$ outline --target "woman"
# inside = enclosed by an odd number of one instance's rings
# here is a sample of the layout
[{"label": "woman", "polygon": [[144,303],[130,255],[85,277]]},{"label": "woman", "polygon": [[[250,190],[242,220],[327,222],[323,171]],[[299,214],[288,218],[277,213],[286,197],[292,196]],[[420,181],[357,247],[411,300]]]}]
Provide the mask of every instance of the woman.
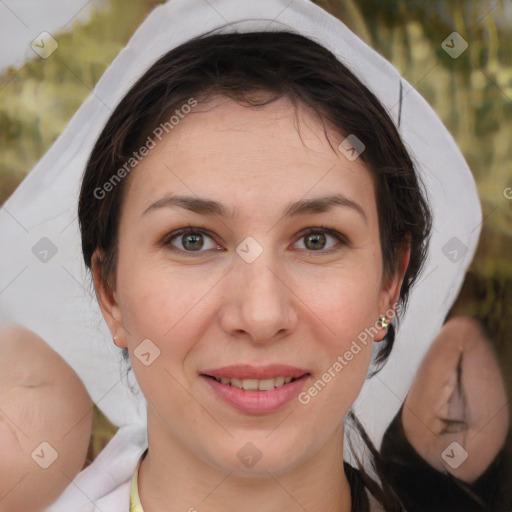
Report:
[{"label": "woman", "polygon": [[[117,346],[129,351],[135,375],[148,404],[149,450],[138,471],[138,493],[147,512],[171,504],[175,510],[187,509],[229,475],[228,479],[205,506],[213,510],[240,508],[248,499],[257,508],[262,495],[270,510],[297,506],[327,510],[352,510],[351,490],[343,468],[343,420],[362,387],[371,360],[372,344],[368,341],[316,399],[303,406],[296,397],[316,383],[365,328],[377,326],[372,341],[383,341],[397,303],[403,304],[422,263],[431,220],[411,162],[391,120],[375,98],[334,56],[313,42],[294,33],[257,33],[213,35],[190,41],[166,54],[139,80],[116,108],[93,150],[83,180],[79,208],[85,264],[92,270],[101,309]],[[364,149],[357,159],[335,150],[351,138],[362,142]],[[143,158],[126,178],[112,171],[125,168],[139,147]],[[393,334],[384,343],[381,360],[391,351]],[[181,118],[160,137],[174,114]]]},{"label": "woman", "polygon": [[[360,391],[371,363],[373,342],[383,342],[375,362],[382,365],[393,347],[395,311],[404,306],[424,260],[430,228],[430,216],[414,165],[395,127],[411,113],[402,109],[405,84],[396,81],[397,103],[392,119],[372,92],[325,48],[300,34],[264,32],[272,9],[278,17],[281,2],[264,2],[258,30],[193,39],[165,54],[132,88],[111,115],[92,152],[82,184],[79,212],[84,260],[91,269],[102,312],[117,346],[128,350],[135,376],[148,404],[148,452],[143,460],[131,450],[128,463],[122,464],[125,451],[114,441],[48,511],[95,504],[101,510],[128,509],[130,487],[138,491],[144,510],[257,508],[263,495],[267,509],[364,510],[370,497],[391,511],[399,506],[384,480],[382,493],[364,476],[375,497],[367,496],[358,473],[343,461],[343,420]],[[338,31],[350,49],[353,41],[343,26],[304,1],[290,9],[289,27],[302,33]],[[451,198],[458,179],[474,195],[457,152],[447,143],[457,165],[452,176],[423,174],[431,191],[437,178]],[[211,19],[210,7],[175,2],[160,13]],[[472,255],[477,237],[466,228],[479,214],[466,217],[460,234]],[[442,288],[459,282],[460,271],[441,265]],[[237,14],[240,26],[251,19],[251,5]],[[438,126],[426,112],[424,127]],[[431,150],[418,152],[431,164]],[[124,474],[112,472],[111,457]],[[424,335],[440,321],[438,313]],[[105,82],[100,82],[97,93],[105,92]],[[200,33],[214,26],[205,22]]]}]

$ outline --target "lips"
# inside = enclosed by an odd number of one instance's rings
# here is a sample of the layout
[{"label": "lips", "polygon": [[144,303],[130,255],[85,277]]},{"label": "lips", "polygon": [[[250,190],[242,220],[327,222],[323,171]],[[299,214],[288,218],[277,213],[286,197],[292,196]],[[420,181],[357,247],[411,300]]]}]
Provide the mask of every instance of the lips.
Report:
[{"label": "lips", "polygon": [[226,378],[244,380],[256,380],[260,381],[269,379],[284,378],[298,379],[304,375],[309,374],[308,370],[287,365],[276,364],[258,367],[249,365],[234,365],[202,371],[200,374],[218,379]]},{"label": "lips", "polygon": [[[233,367],[218,369],[208,372],[225,376],[219,377],[201,373],[200,377],[214,395],[233,408],[245,414],[267,414],[275,412],[292,403],[304,388],[311,376],[309,372],[296,368],[279,366],[260,368],[246,367]],[[261,379],[228,377],[230,371],[242,376],[251,375],[265,375],[274,374],[278,376]],[[292,373],[300,376],[296,377],[289,375],[283,376],[282,373]]]}]

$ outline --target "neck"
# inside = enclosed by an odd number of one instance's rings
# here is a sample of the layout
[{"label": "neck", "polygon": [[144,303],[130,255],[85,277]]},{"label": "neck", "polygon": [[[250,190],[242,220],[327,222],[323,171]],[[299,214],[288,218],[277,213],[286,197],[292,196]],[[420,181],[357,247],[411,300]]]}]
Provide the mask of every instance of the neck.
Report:
[{"label": "neck", "polygon": [[343,425],[338,428],[319,451],[311,458],[295,465],[292,469],[278,473],[267,472],[261,476],[241,476],[212,465],[197,456],[176,440],[148,410],[148,434],[149,450],[139,469],[139,496],[145,512],[233,512],[241,510],[245,512],[302,512],[307,509],[322,512],[351,512],[350,487],[343,468]]}]

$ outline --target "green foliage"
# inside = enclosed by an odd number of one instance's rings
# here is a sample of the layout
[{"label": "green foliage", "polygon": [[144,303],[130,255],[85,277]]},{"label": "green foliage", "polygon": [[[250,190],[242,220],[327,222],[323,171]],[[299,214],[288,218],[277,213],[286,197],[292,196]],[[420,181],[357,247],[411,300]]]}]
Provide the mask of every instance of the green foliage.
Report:
[{"label": "green foliage", "polygon": [[153,0],[112,0],[107,9],[93,11],[90,21],[85,24],[75,24],[71,32],[53,34],[59,45],[58,49],[47,59],[35,58],[20,69],[10,68],[0,78],[0,139],[2,143],[2,159],[0,165],[0,205],[4,202],[23,178],[38,161],[64,129],[69,120],[89,94],[106,68],[132,35],[134,31],[153,7],[160,2]]}]

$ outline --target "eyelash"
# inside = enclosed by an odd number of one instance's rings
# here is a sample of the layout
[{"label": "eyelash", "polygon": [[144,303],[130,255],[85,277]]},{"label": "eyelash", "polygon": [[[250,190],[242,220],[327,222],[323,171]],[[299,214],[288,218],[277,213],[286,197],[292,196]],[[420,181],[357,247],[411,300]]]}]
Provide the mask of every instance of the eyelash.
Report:
[{"label": "eyelash", "polygon": [[469,428],[467,422],[463,420],[452,420],[440,419],[443,424],[443,428],[440,434],[455,433],[465,431]]},{"label": "eyelash", "polygon": [[[337,240],[338,244],[330,249],[314,251],[315,250],[301,249],[311,253],[328,254],[341,249],[342,247],[350,245],[348,239],[341,233],[336,230],[323,225],[313,228],[306,228],[297,239],[297,241],[311,234],[323,233],[331,236]],[[171,250],[183,253],[188,256],[197,257],[210,250],[186,251],[173,246],[171,242],[180,236],[194,234],[198,234],[205,235],[213,240],[213,237],[205,230],[198,228],[193,228],[190,225],[186,228],[176,230],[170,233],[163,239],[162,244],[163,246],[171,248]]]}]

